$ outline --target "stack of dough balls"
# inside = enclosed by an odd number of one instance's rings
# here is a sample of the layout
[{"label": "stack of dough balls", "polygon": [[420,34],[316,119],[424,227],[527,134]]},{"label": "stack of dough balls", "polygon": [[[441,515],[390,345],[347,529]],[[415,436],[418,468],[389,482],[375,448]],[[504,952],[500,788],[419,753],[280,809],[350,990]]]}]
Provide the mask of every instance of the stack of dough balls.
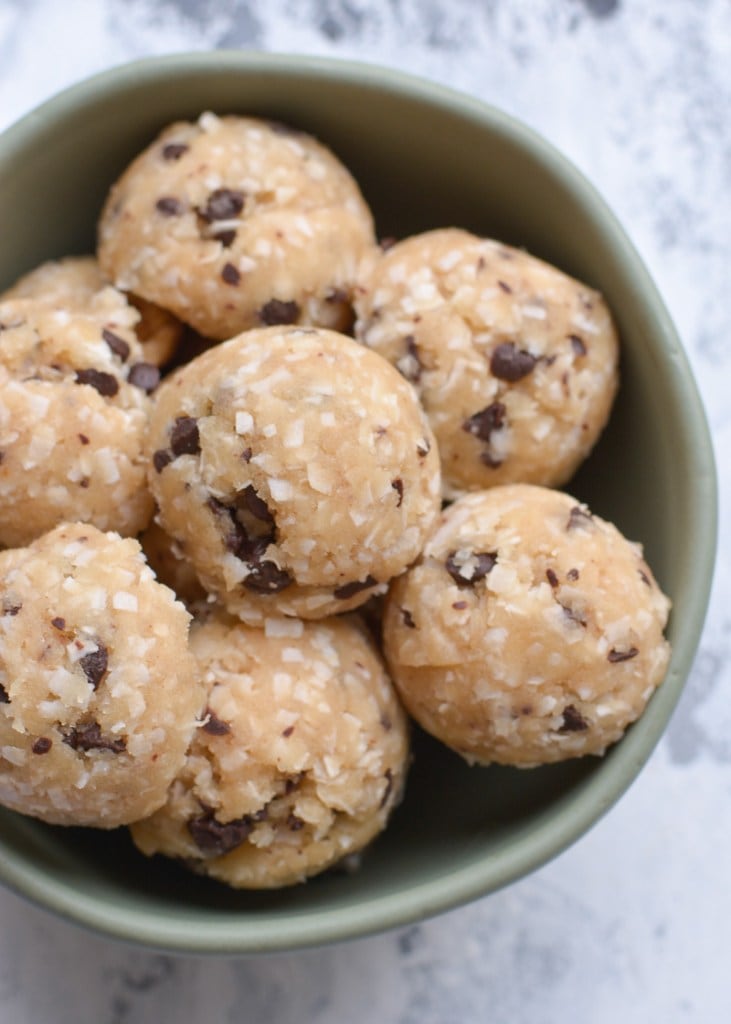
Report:
[{"label": "stack of dough balls", "polygon": [[663,635],[669,607],[639,549],[574,498],[557,491],[590,453],[609,417],[618,382],[618,340],[601,295],[521,250],[453,228],[436,229],[386,247],[377,245],[372,214],[352,175],[331,151],[309,135],[273,121],[211,113],[166,127],[111,187],[99,219],[97,253],[47,261],[0,295],[0,666],[0,803],[55,825],[129,826],[136,846],[238,888],[278,888],[354,859],[385,827],[406,786],[411,718],[468,761],[526,766],[605,751],[639,715],[666,670],[669,649]]}]

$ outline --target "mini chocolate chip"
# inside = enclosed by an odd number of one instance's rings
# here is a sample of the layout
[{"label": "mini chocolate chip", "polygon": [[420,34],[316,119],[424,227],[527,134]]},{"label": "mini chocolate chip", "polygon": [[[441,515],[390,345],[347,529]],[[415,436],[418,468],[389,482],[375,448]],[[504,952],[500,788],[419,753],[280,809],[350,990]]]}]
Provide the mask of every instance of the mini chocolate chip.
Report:
[{"label": "mini chocolate chip", "polygon": [[252,570],[243,581],[243,586],[254,592],[264,594],[272,594],[280,592],[290,586],[294,581],[290,573],[276,565],[273,561],[265,560],[253,565]]},{"label": "mini chocolate chip", "polygon": [[200,440],[198,427],[196,419],[185,414],[176,418],[170,433],[170,443],[173,456],[177,458],[185,454],[195,455],[200,453]]},{"label": "mini chocolate chip", "polygon": [[459,600],[452,603],[452,608],[456,610],[464,610],[468,608],[468,602],[463,600]]},{"label": "mini chocolate chip", "polygon": [[241,275],[238,269],[231,263],[227,262],[224,266],[221,272],[221,276],[224,282],[230,285],[234,286],[238,285],[241,279]]},{"label": "mini chocolate chip", "polygon": [[508,294],[512,294],[513,289],[506,282],[502,280],[498,280],[497,283],[501,290]]},{"label": "mini chocolate chip", "polygon": [[108,653],[106,647],[97,641],[97,650],[89,653],[82,657],[79,662],[86,676],[89,683],[96,691],[107,671],[108,663]]},{"label": "mini chocolate chip", "polygon": [[82,445],[87,445],[91,442],[88,436],[82,433],[78,433],[78,439]]},{"label": "mini chocolate chip", "polygon": [[499,344],[492,354],[490,362],[490,372],[497,378],[511,383],[518,381],[532,372],[537,361],[536,357],[526,350],[518,349],[512,341]]},{"label": "mini chocolate chip", "polygon": [[286,824],[291,831],[298,831],[302,829],[305,824],[304,820],[299,817],[292,812],[288,816]]},{"label": "mini chocolate chip", "polygon": [[290,738],[295,730],[295,725],[291,725],[283,730],[281,734],[283,738]]},{"label": "mini chocolate chip", "polygon": [[247,838],[252,830],[252,820],[247,816],[224,823],[219,822],[210,811],[187,822],[187,828],[195,843],[202,852],[212,856],[221,856],[240,846]]},{"label": "mini chocolate chip", "polygon": [[158,367],[146,362],[138,362],[131,366],[128,376],[128,382],[132,385],[139,388],[148,394],[152,393],[157,387],[160,381],[160,372]]},{"label": "mini chocolate chip", "polygon": [[154,452],[152,462],[157,473],[161,473],[163,469],[173,461],[174,456],[168,449],[161,449]]},{"label": "mini chocolate chip", "polygon": [[393,729],[393,724],[391,718],[386,712],[382,712],[380,716],[380,722],[381,726],[385,732],[389,732]]},{"label": "mini chocolate chip", "polygon": [[248,464],[251,460],[253,452],[251,447],[246,447],[242,452],[240,457],[244,462]]},{"label": "mini chocolate chip", "polygon": [[218,736],[228,735],[231,731],[231,726],[226,722],[221,719],[214,713],[210,709],[206,709],[206,720],[201,729],[209,735]]},{"label": "mini chocolate chip", "polygon": [[62,617],[54,617],[51,621],[51,625],[58,630],[63,631],[66,627],[66,620]]},{"label": "mini chocolate chip", "polygon": [[417,454],[421,459],[427,456],[431,450],[431,443],[425,438],[417,444],[416,448]]},{"label": "mini chocolate chip", "polygon": [[245,489],[237,494],[237,498],[236,503],[238,508],[240,501],[254,518],[270,526],[274,526],[274,518],[267,504],[259,495],[252,485],[248,485]]},{"label": "mini chocolate chip", "polygon": [[107,328],[102,329],[102,337],[112,352],[119,357],[122,362],[126,361],[130,353],[130,346],[126,341]]},{"label": "mini chocolate chip", "polygon": [[393,791],[394,779],[391,769],[387,768],[384,773],[384,778],[386,781],[386,785],[379,805],[379,809],[382,809],[387,803]]},{"label": "mini chocolate chip", "polygon": [[31,749],[33,754],[40,755],[48,753],[52,747],[52,740],[47,737],[38,737],[33,743]]},{"label": "mini chocolate chip", "polygon": [[189,150],[189,146],[184,143],[173,143],[175,142],[165,144],[162,150],[163,159],[170,161],[176,161]]},{"label": "mini chocolate chip", "polygon": [[635,657],[639,654],[639,649],[633,646],[623,651],[612,648],[607,656],[608,661],[612,663],[618,663],[633,659]]},{"label": "mini chocolate chip", "polygon": [[127,742],[125,738],[112,738],[103,736],[98,722],[94,721],[70,729],[63,735],[63,741],[73,749],[86,752],[92,750],[105,750],[117,754],[126,750]]},{"label": "mini chocolate chip", "polygon": [[119,385],[117,378],[111,374],[91,368],[76,371],[76,383],[92,386],[100,394],[105,397],[113,397],[118,393]]},{"label": "mini chocolate chip", "polygon": [[209,223],[221,220],[227,220],[237,217],[243,209],[245,197],[242,191],[225,188],[219,188],[210,193],[205,206],[198,211],[201,217]]},{"label": "mini chocolate chip", "polygon": [[652,587],[651,581],[649,577],[646,572],[640,569],[638,572],[642,580],[648,587]]},{"label": "mini chocolate chip", "polygon": [[403,482],[401,478],[396,478],[391,482],[391,486],[396,492],[398,496],[397,503],[397,507],[400,507],[402,504],[404,491],[404,487]]},{"label": "mini chocolate chip", "polygon": [[22,603],[16,603],[5,601],[4,600],[2,608],[2,616],[16,616],[22,608]]},{"label": "mini chocolate chip", "polygon": [[570,606],[562,603],[559,604],[565,617],[573,623],[582,627],[586,627],[587,623],[585,618],[577,611]]},{"label": "mini chocolate chip", "polygon": [[0,704],[10,704],[10,698],[4,686],[0,682]]},{"label": "mini chocolate chip", "polygon": [[257,314],[260,321],[267,326],[292,324],[296,322],[301,312],[299,304],[295,301],[286,301],[275,298],[271,298],[265,305],[261,307]]},{"label": "mini chocolate chip", "polygon": [[574,353],[577,357],[581,357],[587,355],[587,348],[586,344],[582,338],[575,334],[571,334],[568,336]]},{"label": "mini chocolate chip", "polygon": [[569,517],[566,527],[567,530],[578,528],[589,524],[593,524],[593,518],[588,508],[577,505],[570,510]]},{"label": "mini chocolate chip", "polygon": [[364,590],[368,589],[377,585],[378,581],[373,576],[369,574],[364,581],[354,581],[343,585],[333,590],[333,596],[337,599],[347,600]]},{"label": "mini chocolate chip", "polygon": [[294,776],[286,779],[284,790],[284,795],[291,795],[302,783],[305,772],[301,772]]},{"label": "mini chocolate chip", "polygon": [[156,209],[163,215],[167,217],[173,216],[177,216],[183,213],[184,207],[180,200],[172,196],[159,197],[155,204]]},{"label": "mini chocolate chip", "polygon": [[90,482],[90,477],[82,477],[78,482],[78,486],[84,489],[88,489]]},{"label": "mini chocolate chip", "polygon": [[572,567],[567,573],[567,580],[574,582],[580,578],[580,574],[578,569]]},{"label": "mini chocolate chip", "polygon": [[403,338],[406,348],[406,354],[397,361],[396,366],[399,371],[406,379],[415,384],[420,381],[423,369],[423,365],[421,361],[419,351],[413,334],[409,334]]},{"label": "mini chocolate chip", "polygon": [[489,442],[493,432],[502,428],[505,424],[506,408],[502,402],[494,402],[477,412],[463,422],[462,429],[483,441]]},{"label": "mini chocolate chip", "polygon": [[546,571],[546,576],[549,583],[551,587],[555,589],[559,585],[559,581],[557,576],[554,570],[549,567]]},{"label": "mini chocolate chip", "polygon": [[570,704],[565,707],[563,711],[563,721],[558,731],[561,733],[580,731],[584,731],[589,728],[589,722],[585,719],[574,705]]},{"label": "mini chocolate chip", "polygon": [[238,232],[234,229],[227,229],[221,231],[215,232],[212,237],[221,243],[224,248],[229,248],[235,240]]},{"label": "mini chocolate chip", "polygon": [[417,628],[411,612],[410,610],[402,607],[401,606],[400,610],[403,622],[404,625],[409,628]]},{"label": "mini chocolate chip", "polygon": [[454,581],[460,586],[472,586],[487,575],[494,567],[497,561],[497,552],[474,553],[463,561],[457,561],[457,552],[453,551],[448,556],[445,562],[445,568]]}]

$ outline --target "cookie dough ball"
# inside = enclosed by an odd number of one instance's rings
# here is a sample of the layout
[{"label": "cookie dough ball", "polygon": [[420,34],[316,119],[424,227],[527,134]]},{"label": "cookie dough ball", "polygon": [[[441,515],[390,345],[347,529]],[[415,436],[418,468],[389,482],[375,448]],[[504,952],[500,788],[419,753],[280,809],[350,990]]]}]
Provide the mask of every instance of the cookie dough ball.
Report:
[{"label": "cookie dough ball", "polygon": [[322,329],[285,327],[251,330],[210,350],[169,377],[157,392],[148,440],[150,485],[159,509],[159,523],[181,545],[206,589],[246,622],[256,624],[272,613],[317,619],[358,606],[410,564],[420,552],[439,512],[439,463],[433,438],[412,389],[384,359],[348,338]]},{"label": "cookie dough ball", "polygon": [[203,704],[203,694],[187,644],[189,615],[168,589],[157,583],[146,565],[137,542],[81,524],[64,524],[26,548],[0,552],[0,804],[53,824],[113,828],[150,814],[164,803],[170,783],[180,769]]},{"label": "cookie dough ball", "polygon": [[147,390],[157,384],[157,370],[142,360],[130,315],[135,312],[111,289],[104,304],[91,313],[58,309],[29,298],[0,303],[0,545],[22,546],[64,521],[83,521],[127,535],[135,535],[147,525],[154,506],[147,487],[143,448],[150,405]]},{"label": "cookie dough ball", "polygon": [[139,540],[144,554],[157,580],[170,588],[187,607],[206,601],[207,595],[196,574],[179,543],[175,541],[153,520],[145,531],[140,535]]},{"label": "cookie dough ball", "polygon": [[133,840],[146,855],[158,853],[183,859],[192,868],[238,888],[274,888],[302,881],[360,850],[384,828],[404,786],[408,753],[407,723],[377,652],[354,617],[309,624],[296,619],[268,621],[264,630],[253,629],[221,615],[215,615],[191,632],[191,647],[207,687],[208,701],[205,717],[191,745],[184,767],[171,787],[167,803],[149,819],[132,825]]},{"label": "cookie dough ball", "polygon": [[77,309],[90,313],[97,310],[103,319],[109,306],[126,300],[137,312],[137,316],[130,310],[127,318],[142,346],[142,357],[144,361],[158,367],[170,362],[182,337],[183,325],[172,314],[136,296],[130,295],[124,296],[110,285],[103,275],[94,256],[81,256],[49,261],[27,273],[0,297],[0,302],[18,298],[40,300],[55,307],[70,310]]},{"label": "cookie dough ball", "polygon": [[455,229],[440,229],[407,239],[365,263],[356,300],[356,337],[393,363],[416,388],[438,441],[446,496],[516,481],[557,487],[568,480],[592,448],[608,418],[617,386],[618,341],[608,309],[600,295],[557,269],[517,249]]},{"label": "cookie dough ball", "polygon": [[195,123],[179,122],[168,127],[129,167],[112,189],[100,220],[98,256],[103,270],[122,290],[129,290],[170,310],[205,336],[223,340],[254,326],[291,323],[312,324],[343,330],[351,321],[350,297],[359,259],[375,244],[371,214],[353,178],[336,157],[309,135],[257,119],[206,113]]},{"label": "cookie dough ball", "polygon": [[526,767],[586,754],[602,754],[640,714],[666,672],[670,648],[663,635],[670,604],[657,585],[639,547],[567,494],[528,485],[508,485],[463,497],[447,510],[417,565],[395,582],[390,592],[384,624],[385,649],[392,674],[408,710],[424,728],[470,761]]}]

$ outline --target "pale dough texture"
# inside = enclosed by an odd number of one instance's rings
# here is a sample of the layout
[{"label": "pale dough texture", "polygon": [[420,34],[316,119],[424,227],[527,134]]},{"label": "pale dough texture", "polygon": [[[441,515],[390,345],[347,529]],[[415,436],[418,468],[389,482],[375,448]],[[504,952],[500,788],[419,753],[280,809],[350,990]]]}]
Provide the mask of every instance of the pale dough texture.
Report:
[{"label": "pale dough texture", "polygon": [[35,299],[16,299],[0,303],[0,545],[22,546],[64,521],[89,521],[101,529],[133,536],[147,525],[154,506],[147,487],[143,449],[150,405],[148,390],[159,378],[156,369],[141,361],[141,349],[133,329],[138,314],[116,290],[107,288],[90,311],[61,309]]},{"label": "pale dough texture", "polygon": [[449,497],[503,483],[524,482],[556,487],[566,482],[589,453],[608,419],[618,383],[618,339],[607,307],[600,294],[523,251],[455,229],[439,229],[406,239],[363,263],[356,295],[356,338],[391,361],[416,388],[439,444],[445,493]]},{"label": "pale dough texture", "polygon": [[134,840],[145,854],[161,853],[184,860],[193,869],[240,888],[273,888],[301,881],[358,852],[383,829],[403,789],[409,751],[407,722],[381,661],[361,624],[353,616],[311,624],[294,619],[270,619],[263,629],[253,629],[218,612],[192,629],[191,646],[208,694],[205,718],[191,745],[184,767],[171,787],[166,805],[149,819],[131,826]]},{"label": "pale dough texture", "polygon": [[529,485],[508,485],[466,495],[447,509],[417,564],[392,585],[384,621],[385,651],[392,675],[407,708],[425,729],[471,761],[529,766],[586,754],[602,754],[642,712],[668,667],[669,646],[663,635],[670,604],[657,585],[639,547],[567,494]]},{"label": "pale dough texture", "polygon": [[202,707],[203,693],[187,643],[190,617],[169,589],[155,582],[136,541],[80,524],[63,524],[28,547],[0,552],[0,804],[54,824],[114,828],[150,814],[165,801],[170,782],[180,769]]},{"label": "pale dough texture", "polygon": [[156,395],[148,440],[149,482],[159,509],[159,521],[189,559],[206,589],[243,620],[255,625],[272,612],[314,619],[358,606],[417,558],[438,514],[440,483],[436,445],[412,389],[384,359],[347,337],[322,329],[285,327],[251,330],[204,353],[163,382]]},{"label": "pale dough texture", "polygon": [[254,118],[205,114],[195,123],[181,122],[170,125],[127,169],[111,191],[100,220],[98,254],[102,269],[120,288],[134,292],[172,312],[207,337],[226,339],[250,327],[288,323],[314,324],[341,330],[351,322],[350,300],[358,261],[375,244],[371,214],[352,176],[330,151],[307,134]]}]

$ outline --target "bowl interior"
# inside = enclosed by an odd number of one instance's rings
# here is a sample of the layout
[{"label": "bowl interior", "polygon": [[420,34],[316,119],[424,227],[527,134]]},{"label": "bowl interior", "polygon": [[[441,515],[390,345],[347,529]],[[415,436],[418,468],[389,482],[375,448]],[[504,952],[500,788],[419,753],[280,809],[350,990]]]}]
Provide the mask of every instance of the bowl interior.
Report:
[{"label": "bowl interior", "polygon": [[24,119],[0,138],[0,219],[6,244],[0,247],[0,289],[44,259],[93,250],[96,219],[108,187],[124,166],[166,123],[208,110],[274,117],[316,134],[350,166],[374,212],[381,237],[455,224],[526,248],[603,291],[617,319],[623,345],[621,390],[609,427],[592,456],[567,489],[644,546],[649,561],[675,605],[668,634],[675,648],[670,673],[643,717],[608,755],[530,771],[469,767],[421,733],[405,801],[354,875],[331,873],[292,890],[257,894],[237,893],[192,876],[173,864],[137,855],[124,830],[108,833],[48,827],[8,812],[0,813],[1,878],[22,893],[67,917],[128,940],[172,950],[244,952],[289,948],[352,936],[409,921],[496,889],[537,866],[569,844],[598,818],[632,781],[666,725],[688,672],[705,614],[715,549],[715,479],[710,443],[699,399],[678,339],[637,254],[593,188],[551,148],[501,113],[429,84],[371,67],[303,58],[217,53],[158,59],[114,70],[68,91]]}]

